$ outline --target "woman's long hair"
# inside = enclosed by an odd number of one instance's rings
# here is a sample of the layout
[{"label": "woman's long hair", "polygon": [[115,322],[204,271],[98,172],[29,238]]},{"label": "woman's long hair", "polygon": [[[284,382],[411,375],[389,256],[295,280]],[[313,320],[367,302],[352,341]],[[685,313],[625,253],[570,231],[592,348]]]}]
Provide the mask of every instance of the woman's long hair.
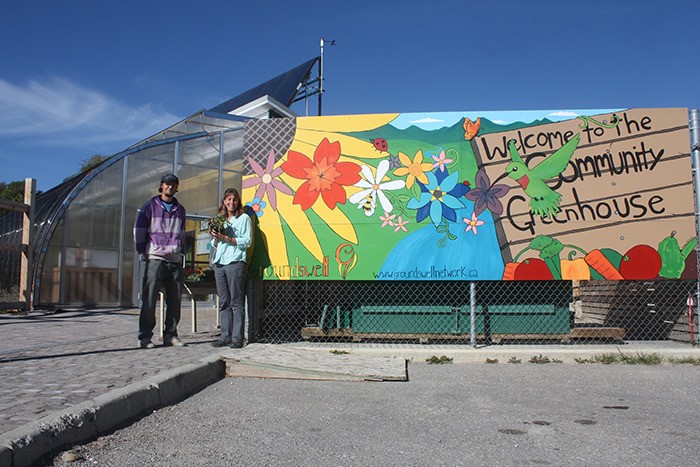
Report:
[{"label": "woman's long hair", "polygon": [[243,209],[241,197],[237,189],[233,188],[228,188],[224,193],[219,207],[217,213],[222,216],[228,218],[229,213],[224,203],[224,201],[229,195],[233,195],[234,199],[238,200],[237,206],[235,208],[233,214],[237,218],[243,213]]}]

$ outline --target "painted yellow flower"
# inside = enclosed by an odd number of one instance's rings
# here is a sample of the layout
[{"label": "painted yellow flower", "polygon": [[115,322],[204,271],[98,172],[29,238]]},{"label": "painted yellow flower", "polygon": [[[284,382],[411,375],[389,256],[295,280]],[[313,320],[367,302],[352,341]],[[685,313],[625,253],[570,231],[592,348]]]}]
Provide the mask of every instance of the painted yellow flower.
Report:
[{"label": "painted yellow flower", "polygon": [[398,168],[393,172],[397,176],[402,176],[407,175],[406,180],[406,188],[411,188],[417,180],[425,185],[429,182],[425,172],[432,170],[432,164],[429,162],[423,162],[424,158],[422,150],[418,150],[412,161],[405,153],[399,152],[398,155],[400,161],[405,167]]}]

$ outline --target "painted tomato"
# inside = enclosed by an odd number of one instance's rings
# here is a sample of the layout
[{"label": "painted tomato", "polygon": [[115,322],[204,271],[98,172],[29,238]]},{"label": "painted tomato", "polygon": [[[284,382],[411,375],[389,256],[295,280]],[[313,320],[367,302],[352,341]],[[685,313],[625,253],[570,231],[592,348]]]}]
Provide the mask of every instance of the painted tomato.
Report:
[{"label": "painted tomato", "polygon": [[622,258],[619,270],[624,278],[630,280],[643,280],[654,279],[660,271],[662,265],[660,256],[656,250],[651,246],[643,245],[637,245],[628,250]]},{"label": "painted tomato", "polygon": [[548,266],[543,260],[536,258],[528,258],[530,259],[523,260],[517,267],[515,271],[514,278],[516,280],[553,280],[553,276]]}]

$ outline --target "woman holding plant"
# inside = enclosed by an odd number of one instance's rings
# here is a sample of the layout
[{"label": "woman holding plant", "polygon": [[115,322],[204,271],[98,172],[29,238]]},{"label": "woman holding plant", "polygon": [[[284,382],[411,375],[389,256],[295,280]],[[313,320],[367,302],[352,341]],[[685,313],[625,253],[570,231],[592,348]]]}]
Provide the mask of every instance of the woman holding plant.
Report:
[{"label": "woman holding plant", "polygon": [[235,188],[230,188],[225,191],[217,215],[210,223],[210,233],[213,238],[213,244],[216,248],[212,266],[214,270],[216,285],[220,303],[219,311],[220,315],[221,332],[220,339],[211,344],[215,347],[221,347],[229,345],[233,348],[242,348],[244,339],[244,327],[245,315],[244,311],[246,268],[246,250],[251,244],[251,221],[249,216],[243,212],[243,208],[239,192]]}]

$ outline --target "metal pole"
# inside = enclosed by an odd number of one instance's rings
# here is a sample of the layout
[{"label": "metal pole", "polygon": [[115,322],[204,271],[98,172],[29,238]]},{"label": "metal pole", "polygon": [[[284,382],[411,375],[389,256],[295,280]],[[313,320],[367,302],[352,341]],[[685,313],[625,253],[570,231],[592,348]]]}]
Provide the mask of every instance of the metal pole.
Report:
[{"label": "metal pole", "polygon": [[318,105],[318,116],[322,116],[322,105],[323,83],[323,72],[324,50],[324,40],[322,37],[320,40],[320,49],[319,72],[319,82]]},{"label": "metal pole", "polygon": [[470,343],[473,348],[476,348],[476,300],[475,283],[470,281]]},{"label": "metal pole", "polygon": [[[689,112],[689,118],[691,150],[691,160],[694,178],[695,196],[695,215],[696,237],[698,237],[698,227],[700,223],[700,130],[700,110],[692,108]],[[700,324],[700,281],[696,280],[696,314]],[[694,345],[700,344],[700,333],[696,333]],[[696,261],[699,261],[697,246],[696,248]]]}]

